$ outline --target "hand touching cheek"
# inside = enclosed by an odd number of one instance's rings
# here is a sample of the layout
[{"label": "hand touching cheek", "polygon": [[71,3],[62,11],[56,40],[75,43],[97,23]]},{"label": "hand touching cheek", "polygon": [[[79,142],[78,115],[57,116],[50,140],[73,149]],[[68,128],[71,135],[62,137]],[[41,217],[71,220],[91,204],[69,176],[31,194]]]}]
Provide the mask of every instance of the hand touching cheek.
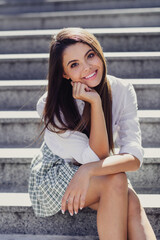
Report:
[{"label": "hand touching cheek", "polygon": [[91,104],[95,103],[95,102],[100,100],[100,97],[98,93],[93,89],[88,87],[86,84],[78,82],[71,82],[72,87],[73,85],[73,91],[72,89],[73,96],[75,99],[79,99],[90,103]]}]

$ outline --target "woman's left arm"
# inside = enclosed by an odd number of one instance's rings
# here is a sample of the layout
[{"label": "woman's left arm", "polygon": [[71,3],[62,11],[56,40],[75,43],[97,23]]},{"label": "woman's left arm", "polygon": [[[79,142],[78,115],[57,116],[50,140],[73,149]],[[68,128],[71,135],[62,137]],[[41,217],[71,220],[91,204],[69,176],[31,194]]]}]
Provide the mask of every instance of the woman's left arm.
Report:
[{"label": "woman's left arm", "polygon": [[122,172],[136,171],[140,166],[140,161],[134,156],[130,154],[125,153],[123,154],[119,154],[111,156],[108,157],[98,162],[90,163],[85,164],[83,167],[87,169],[90,176],[100,176],[105,175],[114,174]]},{"label": "woman's left arm", "polygon": [[[141,132],[140,128],[139,119],[137,113],[138,106],[137,105],[137,99],[135,91],[132,84],[128,83],[121,89],[123,96],[123,100],[121,103],[121,113],[119,117],[118,123],[118,137],[116,142],[119,147],[119,154],[112,155],[95,164],[90,165],[92,174],[96,176],[100,175],[113,174],[121,172],[135,171],[139,168],[142,163],[143,159],[143,149],[141,145]],[[118,108],[118,103],[116,105]]]}]

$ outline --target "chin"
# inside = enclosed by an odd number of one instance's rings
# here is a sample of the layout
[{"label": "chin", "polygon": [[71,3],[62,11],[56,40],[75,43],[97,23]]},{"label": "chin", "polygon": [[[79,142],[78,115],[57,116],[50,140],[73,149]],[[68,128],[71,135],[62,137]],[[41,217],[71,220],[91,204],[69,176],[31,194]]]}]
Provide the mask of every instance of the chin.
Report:
[{"label": "chin", "polygon": [[101,81],[98,81],[88,84],[88,88],[89,87],[93,88],[98,86],[99,85]]}]

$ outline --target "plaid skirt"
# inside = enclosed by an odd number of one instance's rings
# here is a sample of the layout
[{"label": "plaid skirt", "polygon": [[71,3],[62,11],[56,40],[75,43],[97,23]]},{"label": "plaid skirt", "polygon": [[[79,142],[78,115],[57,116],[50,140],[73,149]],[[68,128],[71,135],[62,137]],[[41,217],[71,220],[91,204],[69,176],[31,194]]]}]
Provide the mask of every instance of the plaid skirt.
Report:
[{"label": "plaid skirt", "polygon": [[53,154],[44,141],[41,147],[39,153],[32,159],[30,170],[29,187],[28,189],[32,206],[36,216],[40,217],[44,217],[51,216],[55,214],[61,210],[61,204],[62,198],[69,183],[76,172],[80,166],[77,166],[72,163],[68,163],[63,159],[58,156]]}]

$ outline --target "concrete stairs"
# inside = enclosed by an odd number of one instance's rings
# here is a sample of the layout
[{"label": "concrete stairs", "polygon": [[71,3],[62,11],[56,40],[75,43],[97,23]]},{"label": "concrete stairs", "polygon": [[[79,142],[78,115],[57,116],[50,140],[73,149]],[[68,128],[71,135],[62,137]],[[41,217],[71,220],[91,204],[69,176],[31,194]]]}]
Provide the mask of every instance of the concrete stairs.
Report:
[{"label": "concrete stairs", "polygon": [[159,27],[159,21],[160,7],[154,8],[122,9],[109,9],[97,10],[95,15],[95,10],[73,11],[50,12],[34,13],[29,13],[14,15],[0,15],[0,30],[17,30],[21,29],[25,30],[36,29],[50,29],[57,28],[55,29],[66,27],[74,27],[78,26],[90,28],[102,28],[110,27],[108,28],[117,27]]},{"label": "concrete stairs", "polygon": [[144,164],[137,172],[127,173],[140,198],[156,234],[158,240],[160,240],[160,138],[160,32],[160,1],[142,0],[98,0],[84,0],[44,0],[0,0],[0,118],[0,234],[0,240],[34,240],[38,239],[55,240],[93,240],[98,239],[96,227],[96,213],[89,209],[84,209],[76,216],[70,217],[67,212],[64,216],[60,213],[52,217],[46,218],[35,218],[27,191],[30,162],[40,146],[40,141],[34,142],[40,130],[40,120],[35,110],[35,106],[38,99],[43,93],[47,84],[46,80],[49,45],[52,36],[59,28],[67,26],[78,26],[87,28],[96,35],[103,47],[107,61],[109,74],[124,78],[133,83],[137,94],[139,109],[138,113],[142,132],[142,142],[145,151]]},{"label": "concrete stairs", "polygon": [[[103,50],[107,52],[132,52],[155,51],[160,51],[160,27],[135,27],[130,28],[126,27],[127,28],[93,28],[87,29],[96,36],[103,46]],[[0,31],[0,54],[29,53],[48,53],[51,36],[59,31],[55,29],[49,30],[28,30],[6,31]]]},{"label": "concrete stairs", "polygon": [[154,0],[154,3],[149,0],[128,0],[130,1],[124,0],[119,0],[121,1],[113,0],[101,0],[97,2],[97,0],[92,0],[92,2],[89,0],[58,0],[60,1],[52,0],[47,1],[41,0],[33,0],[35,1],[29,0],[1,0],[0,2],[1,6],[0,13],[3,14],[16,14],[20,12],[22,13],[39,12],[44,12],[63,11],[88,10],[107,9],[111,9],[118,8],[139,7],[160,7],[159,0]]}]

